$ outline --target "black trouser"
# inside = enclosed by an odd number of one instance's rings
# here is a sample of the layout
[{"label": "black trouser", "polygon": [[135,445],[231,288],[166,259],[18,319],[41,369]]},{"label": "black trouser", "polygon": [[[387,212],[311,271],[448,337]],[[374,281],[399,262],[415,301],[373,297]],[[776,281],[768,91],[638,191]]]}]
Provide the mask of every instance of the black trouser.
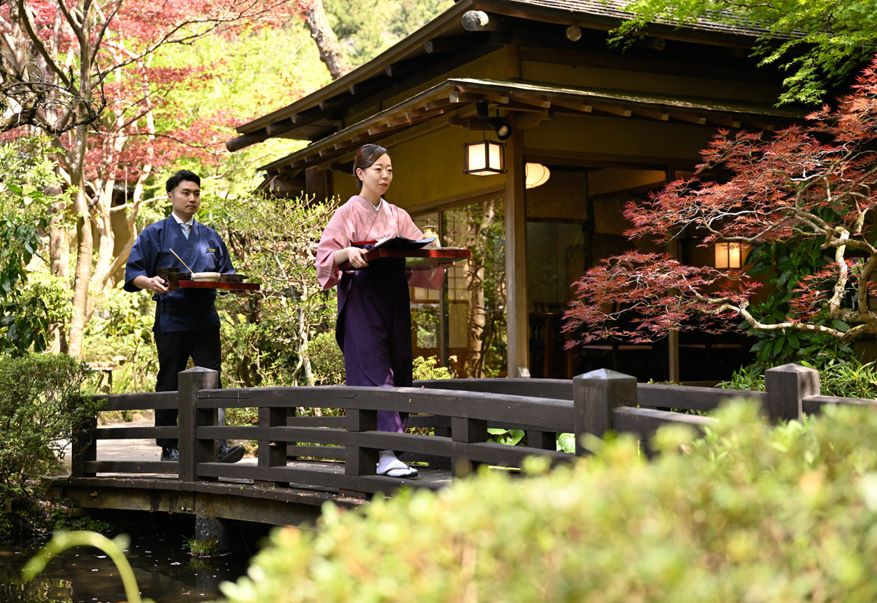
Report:
[{"label": "black trouser", "polygon": [[[220,327],[214,327],[197,330],[162,333],[155,329],[154,334],[158,353],[159,369],[156,387],[157,392],[178,390],[178,373],[186,369],[190,356],[195,365],[220,372],[221,366]],[[155,426],[173,426],[177,424],[178,410],[174,409],[155,410]],[[177,448],[178,439],[156,439],[158,446]]]}]

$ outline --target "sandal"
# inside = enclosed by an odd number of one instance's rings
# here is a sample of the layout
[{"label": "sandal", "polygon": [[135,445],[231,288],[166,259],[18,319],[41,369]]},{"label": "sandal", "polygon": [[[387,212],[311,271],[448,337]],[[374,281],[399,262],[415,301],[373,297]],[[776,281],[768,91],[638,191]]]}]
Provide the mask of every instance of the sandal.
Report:
[{"label": "sandal", "polygon": [[418,470],[395,458],[383,471],[377,473],[379,475],[396,478],[405,478],[412,479],[418,477]]}]

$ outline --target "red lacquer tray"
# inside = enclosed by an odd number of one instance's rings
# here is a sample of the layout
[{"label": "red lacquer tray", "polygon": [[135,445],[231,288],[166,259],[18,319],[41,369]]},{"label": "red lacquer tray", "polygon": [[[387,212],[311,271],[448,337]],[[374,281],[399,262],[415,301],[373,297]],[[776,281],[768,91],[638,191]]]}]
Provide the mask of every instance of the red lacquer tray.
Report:
[{"label": "red lacquer tray", "polygon": [[[377,260],[388,258],[404,258],[406,262],[406,269],[415,270],[427,270],[458,261],[468,259],[471,255],[470,250],[459,248],[435,248],[399,249],[377,248],[366,252],[366,261],[370,263]],[[341,270],[349,270],[353,269],[349,262],[345,262],[339,266]]]},{"label": "red lacquer tray", "polygon": [[186,289],[216,289],[232,291],[256,291],[260,289],[260,283],[233,282],[215,281],[202,281],[180,280],[175,282],[171,281],[169,289],[179,288]]}]

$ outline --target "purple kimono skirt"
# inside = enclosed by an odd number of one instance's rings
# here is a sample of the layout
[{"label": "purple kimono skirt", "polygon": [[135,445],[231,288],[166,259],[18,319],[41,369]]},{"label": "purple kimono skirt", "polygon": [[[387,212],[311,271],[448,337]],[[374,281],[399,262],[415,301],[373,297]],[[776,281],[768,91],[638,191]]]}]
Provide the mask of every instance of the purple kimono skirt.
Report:
[{"label": "purple kimono skirt", "polygon": [[[343,274],[338,287],[338,318],[336,326],[336,339],[344,354],[347,386],[412,386],[412,361],[410,299],[404,260],[383,259],[373,263],[367,268]],[[378,431],[404,432],[407,414],[393,411],[377,411],[377,427]]]}]

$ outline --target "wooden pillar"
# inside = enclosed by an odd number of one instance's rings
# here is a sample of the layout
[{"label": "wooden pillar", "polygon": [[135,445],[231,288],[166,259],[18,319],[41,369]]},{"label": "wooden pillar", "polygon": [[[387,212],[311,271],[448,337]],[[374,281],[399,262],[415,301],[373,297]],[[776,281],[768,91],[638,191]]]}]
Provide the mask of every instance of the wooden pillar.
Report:
[{"label": "wooden pillar", "polygon": [[[223,519],[198,514],[195,518],[195,541],[201,545],[205,552],[201,556],[212,557],[228,552],[231,548],[229,542],[229,535],[226,523]],[[196,557],[200,555],[192,555]]]},{"label": "wooden pillar", "polygon": [[[287,462],[287,443],[282,441],[258,440],[258,467],[285,467]],[[258,423],[260,428],[273,428],[286,426],[287,420],[287,408],[258,407]],[[256,482],[265,485],[272,485],[274,482]],[[275,485],[286,486],[289,482],[281,483]]]},{"label": "wooden pillar", "polygon": [[97,474],[93,472],[86,472],[84,468],[87,462],[96,460],[96,438],[97,418],[95,414],[83,420],[77,427],[73,434],[71,445],[71,477],[92,477]]},{"label": "wooden pillar", "polygon": [[507,318],[507,376],[519,376],[519,369],[529,370],[529,338],[526,257],[526,221],[523,154],[522,149],[522,136],[511,121],[513,134],[506,144],[506,184],[504,204],[505,222],[505,262],[508,300],[506,300]]},{"label": "wooden pillar", "polygon": [[[508,115],[507,119],[513,129],[512,137],[506,142],[506,183],[504,209],[505,219],[505,243],[506,253],[505,262],[507,286],[507,376],[512,377],[529,376],[529,336],[526,261],[526,225],[523,144],[523,135],[515,125],[513,115]],[[505,72],[508,79],[521,78],[520,50],[517,44],[505,44]]]},{"label": "wooden pillar", "polygon": [[[461,417],[452,417],[451,421],[452,439],[455,443],[466,443],[485,442],[488,437],[487,424],[485,420],[472,419]],[[471,461],[468,455],[457,453],[455,445],[455,450],[452,461],[453,463],[453,471],[455,476],[466,476],[474,469],[477,464]]]},{"label": "wooden pillar", "polygon": [[178,390],[179,415],[178,420],[180,461],[179,462],[179,479],[183,481],[197,481],[197,464],[214,460],[214,440],[200,440],[195,437],[197,427],[214,425],[218,423],[216,409],[203,409],[198,407],[197,395],[199,390],[208,389],[217,389],[219,385],[219,372],[201,367],[196,367],[179,373]]},{"label": "wooden pillar", "polygon": [[308,195],[314,195],[317,202],[321,202],[332,196],[332,190],[330,172],[326,169],[316,168],[307,168],[305,171],[305,181],[306,191]]},{"label": "wooden pillar", "polygon": [[[356,444],[347,444],[345,455],[345,475],[353,476],[375,475],[379,452],[375,449],[363,448]],[[377,427],[377,410],[346,409],[347,431],[354,432],[375,431]]]},{"label": "wooden pillar", "polygon": [[801,419],[803,415],[803,399],[808,396],[820,394],[820,384],[819,373],[814,369],[791,363],[769,369],[765,373],[765,386],[767,393],[767,411],[771,421],[776,422]]},{"label": "wooden pillar", "polygon": [[574,428],[576,443],[576,455],[581,456],[588,452],[582,442],[582,435],[589,434],[601,437],[612,428],[612,412],[614,408],[624,406],[636,406],[637,394],[637,383],[634,377],[606,369],[598,369],[573,378]]}]

